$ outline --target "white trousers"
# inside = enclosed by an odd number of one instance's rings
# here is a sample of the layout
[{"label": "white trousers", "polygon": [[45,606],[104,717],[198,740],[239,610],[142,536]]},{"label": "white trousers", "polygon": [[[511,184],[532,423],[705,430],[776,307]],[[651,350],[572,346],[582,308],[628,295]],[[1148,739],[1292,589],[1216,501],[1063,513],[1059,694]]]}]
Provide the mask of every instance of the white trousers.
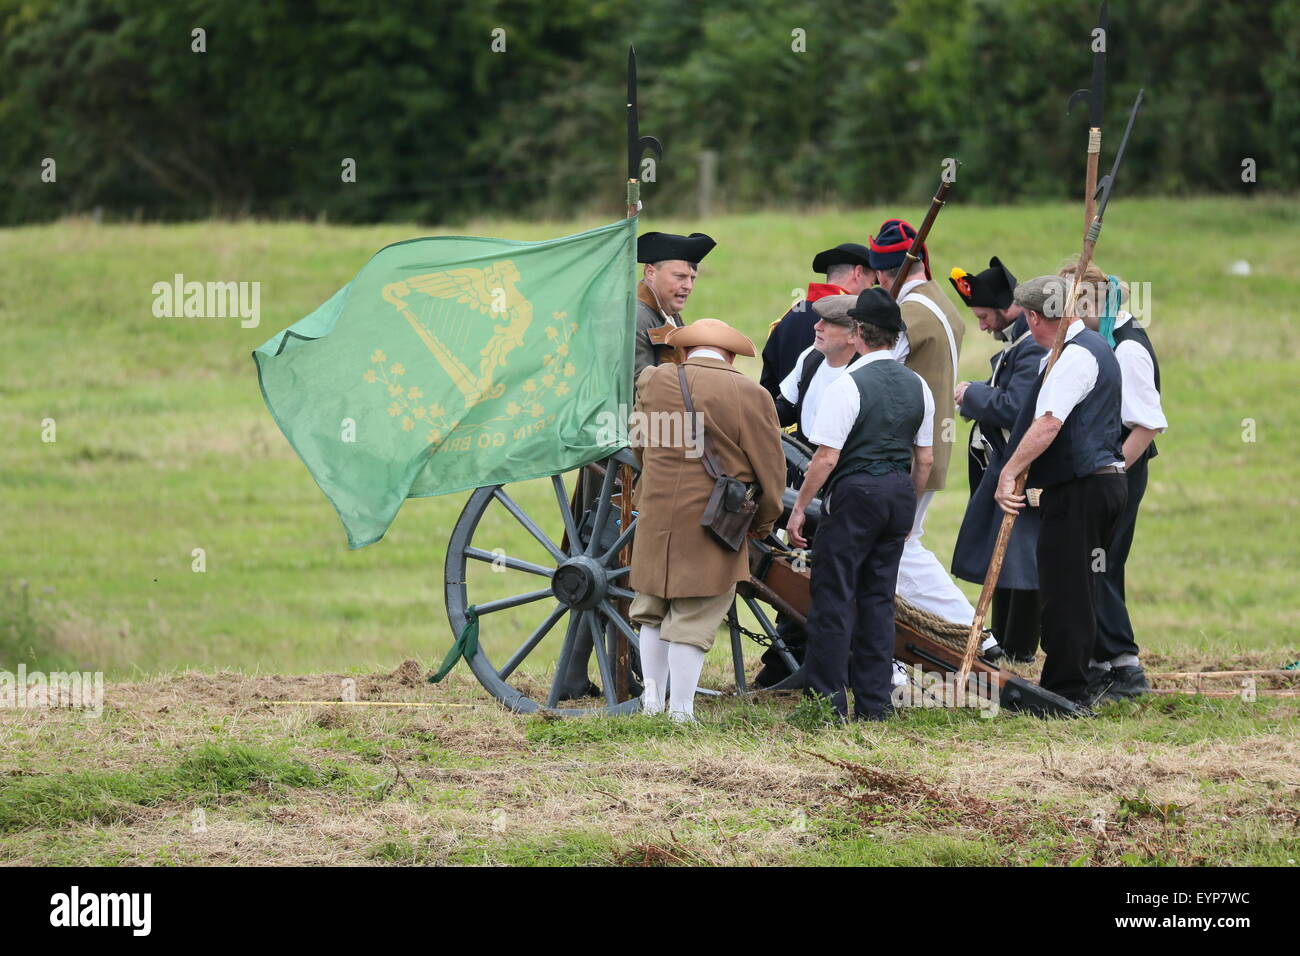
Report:
[{"label": "white trousers", "polygon": [[969,626],[973,621],[976,610],[936,557],[921,544],[924,518],[935,491],[926,491],[919,500],[910,536],[905,543],[900,563],[896,589],[897,593],[917,607],[952,622]]}]

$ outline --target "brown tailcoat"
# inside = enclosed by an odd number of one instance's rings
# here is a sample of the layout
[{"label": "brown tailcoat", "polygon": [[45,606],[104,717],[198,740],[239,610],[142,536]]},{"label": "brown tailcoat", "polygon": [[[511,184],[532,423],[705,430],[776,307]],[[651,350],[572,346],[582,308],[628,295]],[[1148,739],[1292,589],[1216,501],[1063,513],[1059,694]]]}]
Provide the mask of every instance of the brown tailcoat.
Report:
[{"label": "brown tailcoat", "polygon": [[[643,469],[635,492],[638,515],[629,585],[637,591],[665,598],[716,596],[749,577],[747,547],[735,553],[717,542],[699,523],[714,485],[700,457],[687,457],[687,446],[637,448]],[[705,357],[689,359],[684,365],[695,409],[702,416],[724,471],[732,477],[761,485],[754,529],[765,535],[781,513],[786,473],[775,406],[769,393],[738,370],[722,361]],[[637,381],[636,410],[644,414],[672,412],[679,431],[685,411],[675,364],[665,364],[645,369]]]}]

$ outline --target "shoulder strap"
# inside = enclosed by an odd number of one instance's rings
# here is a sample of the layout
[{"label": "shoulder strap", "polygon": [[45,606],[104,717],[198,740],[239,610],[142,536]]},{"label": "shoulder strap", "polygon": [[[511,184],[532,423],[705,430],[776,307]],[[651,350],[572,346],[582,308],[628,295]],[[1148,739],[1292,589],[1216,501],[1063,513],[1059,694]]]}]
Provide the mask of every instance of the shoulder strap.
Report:
[{"label": "shoulder strap", "polygon": [[[703,462],[706,472],[715,480],[725,476],[716,459],[711,438],[704,427],[702,417],[700,421],[703,450]],[[678,365],[678,376],[687,416],[686,430],[690,428],[696,418],[696,414],[690,393],[684,365]]]},{"label": "shoulder strap", "polygon": [[928,297],[912,291],[906,294],[899,301],[900,306],[905,302],[919,302],[929,309],[939,321],[946,334],[950,350],[954,379],[957,375],[958,361],[958,351],[953,331],[946,316],[938,304]]},{"label": "shoulder strap", "polygon": [[825,360],[825,354],[814,348],[804,361],[798,386],[798,402],[801,404],[808,388],[818,369]]}]

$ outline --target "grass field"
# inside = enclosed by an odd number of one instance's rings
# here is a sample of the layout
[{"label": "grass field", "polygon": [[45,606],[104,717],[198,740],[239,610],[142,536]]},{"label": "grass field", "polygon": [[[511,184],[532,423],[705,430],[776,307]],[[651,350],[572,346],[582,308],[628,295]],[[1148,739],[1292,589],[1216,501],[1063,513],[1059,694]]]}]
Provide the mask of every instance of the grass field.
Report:
[{"label": "grass field", "polygon": [[[1287,862],[1297,855],[1295,701],[1164,700],[1108,710],[1099,722],[1066,725],[918,710],[884,729],[807,732],[788,724],[790,702],[707,704],[705,729],[686,734],[646,718],[557,724],[500,713],[466,673],[436,690],[382,676],[410,657],[426,668],[451,644],[441,594],[446,539],[466,496],[410,500],[382,543],[351,553],[336,517],[262,405],[250,350],[327,299],[379,246],[426,232],[418,228],[239,223],[111,227],[76,221],[0,232],[0,669],[71,666],[106,672],[112,683],[102,721],[63,712],[0,712],[0,860],[18,861],[639,862],[1050,862]],[[1162,436],[1129,570],[1130,611],[1153,662],[1175,668],[1238,663],[1275,668],[1300,657],[1296,527],[1300,344],[1300,207],[1290,198],[1116,202],[1098,253],[1103,268],[1152,286],[1147,323],[1160,357],[1170,431]],[[885,216],[921,210],[873,209],[646,223],[670,231],[704,230],[719,239],[686,312],[723,318],[760,340],[805,283],[812,253],[846,239],[863,241]],[[996,253],[1022,278],[1054,270],[1077,249],[1078,209],[1072,205],[972,208],[953,203],[938,222],[930,249],[940,279],[954,264],[976,271]],[[236,319],[155,319],[151,286],[179,272],[189,280],[260,281],[262,324],[245,330]],[[274,698],[337,694],[342,674],[368,675],[372,698],[398,695],[459,706],[397,714],[294,708]],[[967,496],[960,455],[927,521],[927,545],[947,560]],[[567,234],[596,222],[543,224],[472,223],[454,232],[528,239]],[[984,378],[993,345],[967,314],[962,377]],[[483,628],[489,650],[512,649],[532,623],[523,610]],[[201,841],[189,836],[189,811],[206,806],[220,823]],[[524,532],[504,521],[496,532],[509,553],[525,552]],[[722,646],[712,656],[704,683],[726,683]],[[526,665],[543,669],[555,654],[544,646]],[[1228,274],[1237,259],[1250,261],[1250,276]],[[191,570],[195,548],[204,549],[206,571]],[[855,765],[832,767],[805,750]],[[1091,828],[1097,812],[1115,828]]]}]

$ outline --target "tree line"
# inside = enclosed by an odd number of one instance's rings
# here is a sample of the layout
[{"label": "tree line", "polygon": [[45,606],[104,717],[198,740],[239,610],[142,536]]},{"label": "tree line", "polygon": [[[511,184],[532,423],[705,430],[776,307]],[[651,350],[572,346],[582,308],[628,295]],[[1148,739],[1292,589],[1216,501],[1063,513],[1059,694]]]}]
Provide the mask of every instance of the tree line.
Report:
[{"label": "tree line", "polygon": [[[621,208],[625,156],[624,70],[627,42],[638,47],[642,131],[662,138],[666,153],[647,192],[662,212],[693,210],[703,150],[716,156],[716,202],[729,207],[920,200],[934,189],[944,157],[959,158],[963,200],[993,202],[1074,197],[1083,178],[1087,109],[1065,114],[1069,93],[1090,83],[1095,3],[1089,0],[331,0],[255,3],[231,0],[0,0],[0,222],[12,224],[96,211],[109,218],[179,219],[234,215],[373,221],[446,222],[480,214],[550,216]],[[1102,169],[1107,168],[1139,86],[1147,96],[1124,166],[1124,192],[1164,194],[1290,191],[1300,167],[1300,0],[1113,0],[1110,5]]]}]

